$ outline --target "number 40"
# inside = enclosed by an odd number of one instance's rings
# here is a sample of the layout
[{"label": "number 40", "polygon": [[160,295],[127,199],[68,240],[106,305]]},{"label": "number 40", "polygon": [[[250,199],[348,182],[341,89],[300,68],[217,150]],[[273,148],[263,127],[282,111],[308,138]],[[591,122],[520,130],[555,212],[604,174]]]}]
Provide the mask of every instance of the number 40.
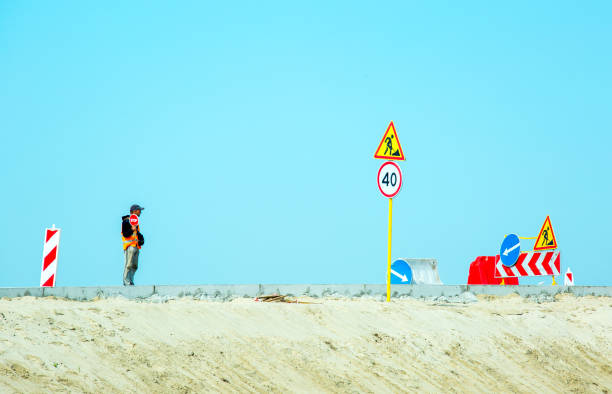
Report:
[{"label": "number 40", "polygon": [[388,171],[384,176],[382,181],[380,182],[388,186],[389,186],[389,183],[393,188],[397,183],[397,174],[392,172],[390,176]]}]

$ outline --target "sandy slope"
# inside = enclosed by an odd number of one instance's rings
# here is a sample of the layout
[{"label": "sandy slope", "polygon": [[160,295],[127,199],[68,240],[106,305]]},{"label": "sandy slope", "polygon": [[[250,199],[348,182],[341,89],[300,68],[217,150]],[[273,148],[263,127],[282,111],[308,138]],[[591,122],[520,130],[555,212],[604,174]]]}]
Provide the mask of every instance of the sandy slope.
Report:
[{"label": "sandy slope", "polygon": [[396,300],[389,304],[373,300],[320,300],[321,304],[307,305],[259,303],[244,299],[225,303],[188,300],[178,300],[165,303],[147,303],[116,299],[87,302],[26,298],[0,301],[0,392],[177,392],[232,391],[285,392],[612,392],[612,298],[579,298],[567,295],[542,304],[516,297],[484,298],[473,304],[443,304],[413,300]]}]

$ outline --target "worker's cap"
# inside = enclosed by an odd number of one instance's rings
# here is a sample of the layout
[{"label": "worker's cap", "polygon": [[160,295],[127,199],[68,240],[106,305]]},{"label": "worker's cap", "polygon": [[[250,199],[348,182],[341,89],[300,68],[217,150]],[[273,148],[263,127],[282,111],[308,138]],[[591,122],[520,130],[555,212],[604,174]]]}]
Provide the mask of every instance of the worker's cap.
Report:
[{"label": "worker's cap", "polygon": [[130,212],[133,212],[137,210],[141,210],[141,211],[145,209],[145,208],[138,205],[139,204],[135,204],[130,207]]}]

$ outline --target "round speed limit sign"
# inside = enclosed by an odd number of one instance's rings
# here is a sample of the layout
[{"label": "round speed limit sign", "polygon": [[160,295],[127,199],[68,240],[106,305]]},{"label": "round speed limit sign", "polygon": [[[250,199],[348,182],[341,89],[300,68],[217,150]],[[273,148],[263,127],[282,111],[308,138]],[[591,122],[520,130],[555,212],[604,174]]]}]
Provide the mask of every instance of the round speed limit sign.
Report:
[{"label": "round speed limit sign", "polygon": [[396,163],[390,161],[383,163],[378,172],[378,186],[380,191],[385,197],[392,198],[396,196],[400,190],[402,185],[402,176],[401,171],[399,167]]}]

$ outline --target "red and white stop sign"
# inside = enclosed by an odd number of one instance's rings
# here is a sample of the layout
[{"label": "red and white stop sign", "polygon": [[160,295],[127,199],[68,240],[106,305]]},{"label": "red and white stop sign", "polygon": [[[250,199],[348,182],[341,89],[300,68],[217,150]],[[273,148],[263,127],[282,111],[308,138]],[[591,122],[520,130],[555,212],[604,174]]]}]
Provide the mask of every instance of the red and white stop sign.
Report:
[{"label": "red and white stop sign", "polygon": [[139,219],[137,215],[133,214],[132,214],[129,219],[130,224],[134,226],[138,226],[139,224]]}]

